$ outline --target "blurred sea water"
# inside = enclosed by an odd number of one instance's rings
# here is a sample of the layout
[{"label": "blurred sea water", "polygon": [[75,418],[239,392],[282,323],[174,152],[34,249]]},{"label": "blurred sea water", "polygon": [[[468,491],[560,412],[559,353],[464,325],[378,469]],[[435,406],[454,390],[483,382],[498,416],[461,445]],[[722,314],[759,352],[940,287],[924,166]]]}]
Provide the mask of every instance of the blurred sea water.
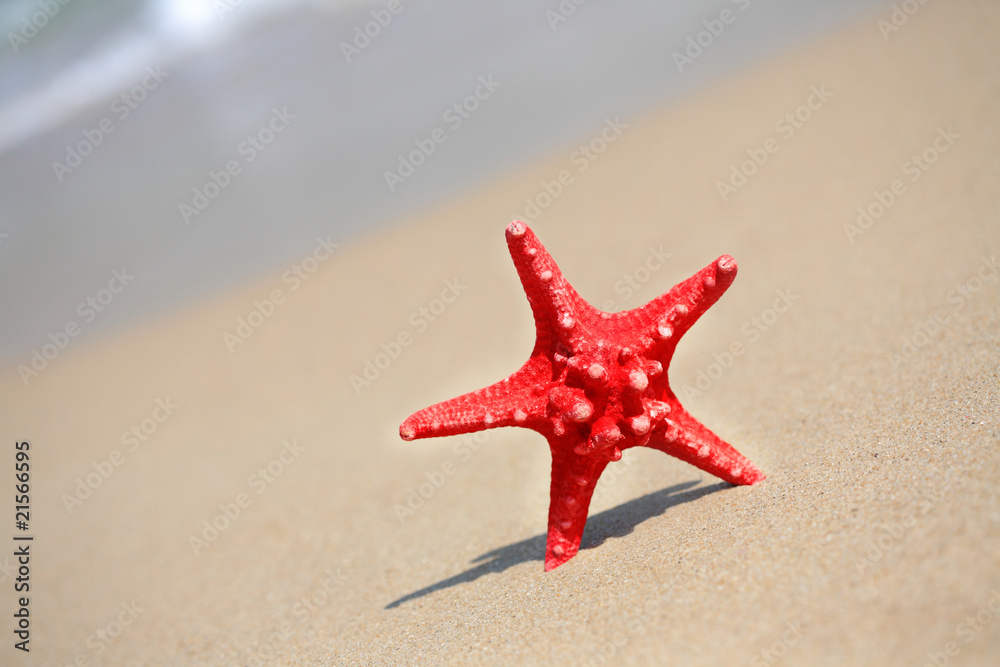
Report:
[{"label": "blurred sea water", "polygon": [[[609,118],[635,116],[845,23],[874,16],[888,4],[880,0],[714,0],[709,2],[574,0],[483,2],[448,0],[11,0],[0,5],[0,310],[5,318],[0,357],[18,364],[70,321],[79,321],[85,338],[186,304],[284,266],[311,250],[319,236],[341,242],[599,132]],[[83,321],[78,308],[123,268],[136,277],[92,321]],[[399,171],[399,156],[426,142],[436,128],[448,138],[403,182],[387,183],[386,171]],[[701,32],[719,32],[682,68],[674,58]],[[480,91],[474,111],[446,113]]]}]

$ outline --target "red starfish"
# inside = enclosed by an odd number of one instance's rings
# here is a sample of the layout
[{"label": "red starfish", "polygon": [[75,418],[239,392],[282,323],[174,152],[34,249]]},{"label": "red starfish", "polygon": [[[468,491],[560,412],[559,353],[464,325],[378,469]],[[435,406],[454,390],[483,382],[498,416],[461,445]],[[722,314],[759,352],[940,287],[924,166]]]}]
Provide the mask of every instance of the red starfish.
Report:
[{"label": "red starfish", "polygon": [[531,428],[547,438],[553,458],[545,571],[552,570],[577,554],[596,482],[609,462],[621,459],[623,449],[645,445],[679,458],[734,485],[752,485],[765,477],[752,463],[684,410],[668,383],[666,371],[679,339],[732,283],[738,270],[735,260],[727,254],[641,308],[619,313],[604,313],[583,300],[565,278],[533,232],[523,222],[515,221],[505,229],[509,249],[534,315],[537,338],[530,358],[517,372],[498,383],[421,410],[402,422],[399,435],[405,440],[459,434],[506,426]]}]

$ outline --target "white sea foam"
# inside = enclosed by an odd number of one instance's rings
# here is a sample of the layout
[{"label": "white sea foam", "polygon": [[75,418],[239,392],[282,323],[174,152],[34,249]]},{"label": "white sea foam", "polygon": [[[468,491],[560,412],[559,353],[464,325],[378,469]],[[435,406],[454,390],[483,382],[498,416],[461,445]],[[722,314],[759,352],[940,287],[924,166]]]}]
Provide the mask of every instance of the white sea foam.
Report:
[{"label": "white sea foam", "polygon": [[[49,76],[24,90],[12,92],[4,90],[6,99],[0,103],[0,154],[18,143],[57,127],[88,108],[108,100],[133,85],[148,64],[167,68],[170,63],[199,51],[209,49],[234,36],[255,22],[278,13],[294,9],[298,5],[309,5],[327,12],[334,12],[354,6],[372,4],[366,1],[337,0],[148,0],[136,21],[111,34],[100,35],[96,44],[84,57],[49,67]],[[0,20],[3,34],[18,33],[24,18],[40,10],[35,3],[22,3],[7,8]],[[4,67],[19,67],[18,59],[31,57],[24,46],[19,54],[8,54]],[[47,39],[45,25],[27,41]]]}]

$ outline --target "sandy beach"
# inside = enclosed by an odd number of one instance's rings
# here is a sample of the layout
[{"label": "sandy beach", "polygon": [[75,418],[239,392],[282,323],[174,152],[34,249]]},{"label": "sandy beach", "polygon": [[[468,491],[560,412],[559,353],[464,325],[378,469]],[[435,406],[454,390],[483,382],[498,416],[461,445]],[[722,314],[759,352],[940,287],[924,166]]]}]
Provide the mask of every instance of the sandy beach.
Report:
[{"label": "sandy beach", "polygon": [[[1000,5],[986,1],[928,2],[894,18],[891,8],[652,112],[608,119],[593,135],[433,207],[423,207],[365,235],[318,234],[314,247],[270,275],[107,336],[70,345],[34,375],[11,365],[0,378],[0,418],[8,443],[2,466],[14,466],[13,441],[29,441],[32,463],[31,654],[13,648],[11,574],[3,585],[7,615],[0,663],[35,665],[411,665],[415,664],[552,665],[991,665],[1000,659],[1000,254]],[[608,468],[597,488],[580,554],[552,573],[543,572],[550,457],[543,437],[523,429],[492,430],[473,436],[402,442],[398,424],[419,408],[495,382],[521,366],[534,343],[534,324],[503,239],[512,218],[526,220],[584,299],[611,312],[641,306],[725,253],[739,261],[737,281],[682,340],[670,369],[671,384],[688,410],[764,470],[765,482],[736,488],[656,451],[636,448]],[[13,476],[5,472],[0,489],[13,496]]]}]

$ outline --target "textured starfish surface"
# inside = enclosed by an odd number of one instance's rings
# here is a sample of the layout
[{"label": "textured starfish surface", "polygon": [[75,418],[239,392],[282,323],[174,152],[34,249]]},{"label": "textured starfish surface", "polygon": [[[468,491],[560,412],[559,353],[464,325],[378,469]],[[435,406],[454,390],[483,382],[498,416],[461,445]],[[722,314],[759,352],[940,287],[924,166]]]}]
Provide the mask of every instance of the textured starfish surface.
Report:
[{"label": "textured starfish surface", "polygon": [[533,232],[523,222],[515,221],[506,228],[507,243],[535,319],[536,341],[529,360],[512,375],[488,387],[442,402],[411,415],[399,428],[403,440],[468,433],[496,427],[517,426],[535,430],[546,437],[553,455],[545,570],[553,570],[578,552],[596,482],[609,462],[620,460],[623,450],[638,445],[657,449],[735,485],[752,485],[765,477],[751,462],[685,411],[668,384],[667,369],[679,339],[732,283],[738,270],[735,260],[727,254],[643,307],[619,313],[602,312],[584,301],[565,278]]}]

